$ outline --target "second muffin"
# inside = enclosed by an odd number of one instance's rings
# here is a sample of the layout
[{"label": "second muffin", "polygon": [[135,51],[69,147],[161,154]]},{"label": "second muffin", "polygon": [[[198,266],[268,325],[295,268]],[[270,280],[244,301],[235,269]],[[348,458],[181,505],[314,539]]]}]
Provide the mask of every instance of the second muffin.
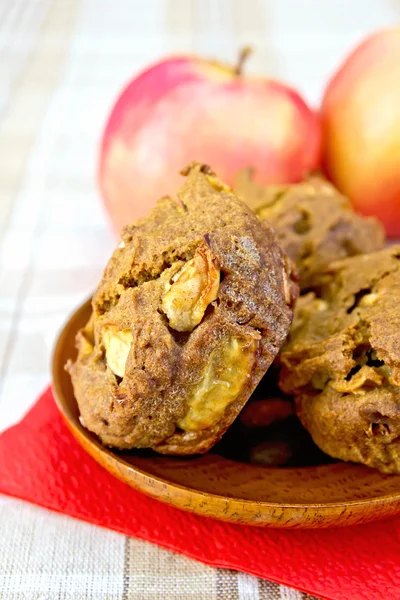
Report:
[{"label": "second muffin", "polygon": [[295,396],[298,415],[318,446],[325,452],[333,457],[366,464],[388,473],[400,473],[400,246],[394,246],[371,254],[349,258],[333,263],[324,273],[317,293],[310,293],[300,298],[296,306],[294,322],[288,339],[280,355],[282,367],[280,374],[280,387],[284,392]]},{"label": "second muffin", "polygon": [[349,256],[368,253],[383,247],[385,240],[384,231],[380,222],[373,217],[363,217],[354,212],[348,199],[344,196],[327,181],[321,177],[314,176],[301,183],[289,185],[262,186],[254,181],[252,171],[248,169],[237,173],[235,188],[236,194],[251,207],[261,220],[268,220],[275,229],[280,242],[299,270],[301,289],[306,290],[318,284],[320,272],[332,261]]}]

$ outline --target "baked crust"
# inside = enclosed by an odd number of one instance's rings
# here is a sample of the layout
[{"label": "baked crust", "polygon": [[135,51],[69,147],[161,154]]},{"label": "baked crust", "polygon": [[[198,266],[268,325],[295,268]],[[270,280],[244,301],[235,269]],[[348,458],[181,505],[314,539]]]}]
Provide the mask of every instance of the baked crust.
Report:
[{"label": "baked crust", "polygon": [[366,255],[349,258],[334,263],[322,273],[319,289],[300,298],[296,306],[295,315],[290,334],[280,355],[281,368],[279,385],[284,392],[295,395],[297,411],[301,421],[321,449],[332,457],[366,464],[387,473],[400,473],[400,245]]},{"label": "baked crust", "polygon": [[262,223],[205,165],[193,163],[184,172],[188,178],[178,194],[179,202],[167,196],[162,198],[148,216],[123,230],[121,242],[108,263],[92,301],[93,313],[87,325],[77,336],[78,359],[68,365],[83,424],[99,436],[104,444],[118,448],[152,448],[161,453],[186,454],[205,452],[218,440],[233,421],[276,356],[288,333],[292,318],[292,306],[298,291],[291,264],[277,242],[273,231],[268,224]]},{"label": "baked crust", "polygon": [[381,223],[375,217],[363,217],[354,212],[348,199],[321,176],[312,176],[302,183],[288,185],[262,186],[254,181],[252,171],[248,169],[237,173],[234,192],[253,209],[260,219],[269,221],[276,231],[279,242],[296,265],[299,272],[301,290],[307,290],[318,284],[320,272],[333,261],[350,256],[368,253],[384,247],[385,237]]}]

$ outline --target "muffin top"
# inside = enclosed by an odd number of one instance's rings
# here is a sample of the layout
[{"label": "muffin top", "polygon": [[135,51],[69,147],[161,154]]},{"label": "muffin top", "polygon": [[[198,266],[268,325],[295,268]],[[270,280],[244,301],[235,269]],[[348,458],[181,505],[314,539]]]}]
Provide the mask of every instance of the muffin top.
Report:
[{"label": "muffin top", "polygon": [[393,246],[380,251],[335,262],[321,274],[319,289],[300,298],[297,304],[292,329],[280,355],[281,370],[279,383],[282,390],[295,396],[301,420],[321,448],[333,457],[365,463],[387,472],[400,472],[400,246]]},{"label": "muffin top", "polygon": [[178,194],[178,200],[168,197],[162,198],[148,216],[123,230],[121,241],[110,260],[92,300],[93,313],[90,321],[77,337],[78,359],[68,365],[84,425],[99,436],[104,443],[119,448],[149,447],[163,453],[186,454],[206,451],[218,440],[240,410],[278,352],[288,332],[292,317],[291,307],[298,290],[292,275],[291,264],[278,244],[271,228],[259,220],[206,165],[195,163],[183,170],[187,180]]},{"label": "muffin top", "polygon": [[250,206],[260,219],[269,221],[276,231],[278,239],[289,256],[295,263],[299,271],[301,289],[306,290],[318,285],[320,272],[332,261],[349,256],[368,253],[383,247],[385,239],[383,227],[375,217],[362,217],[354,212],[348,199],[323,178],[319,176],[311,176],[306,181],[297,184],[261,186],[254,181],[252,170],[248,169],[237,173],[235,185],[235,193]]}]

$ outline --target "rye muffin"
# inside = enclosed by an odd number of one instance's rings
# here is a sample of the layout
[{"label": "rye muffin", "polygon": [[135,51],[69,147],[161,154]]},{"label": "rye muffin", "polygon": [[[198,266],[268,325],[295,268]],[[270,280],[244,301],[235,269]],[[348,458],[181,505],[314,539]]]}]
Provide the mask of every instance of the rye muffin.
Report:
[{"label": "rye muffin", "polygon": [[123,230],[121,241],[110,260],[92,300],[93,313],[88,323],[77,335],[78,359],[68,364],[83,425],[96,434],[105,445],[123,449],[148,448],[167,454],[189,454],[205,452],[214,445],[233,421],[276,356],[287,335],[292,319],[292,306],[298,291],[291,265],[268,224],[263,222],[222,183],[206,165],[194,163],[183,171],[187,178],[176,199],[163,197],[148,216]]},{"label": "rye muffin", "polygon": [[400,473],[400,246],[395,246],[380,251],[335,262],[323,274],[319,289],[300,298],[296,306],[294,321],[289,337],[280,355],[281,368],[279,385],[284,392],[294,395],[298,416],[318,446],[331,457],[366,464],[387,473]]},{"label": "rye muffin", "polygon": [[299,272],[301,290],[307,290],[318,284],[320,272],[333,261],[350,256],[367,253],[383,248],[385,241],[384,229],[379,221],[373,217],[363,217],[354,212],[348,199],[344,196],[331,184],[320,176],[311,176],[305,182],[289,185],[262,186],[254,181],[251,168],[237,173],[235,185],[235,193],[250,206],[260,219],[269,221],[276,231],[278,239],[290,258],[295,262]]}]

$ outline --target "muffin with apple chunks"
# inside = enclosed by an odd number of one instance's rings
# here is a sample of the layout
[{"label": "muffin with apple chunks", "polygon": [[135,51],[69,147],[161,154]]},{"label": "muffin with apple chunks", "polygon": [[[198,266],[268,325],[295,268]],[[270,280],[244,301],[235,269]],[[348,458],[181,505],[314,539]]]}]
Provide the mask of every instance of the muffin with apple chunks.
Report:
[{"label": "muffin with apple chunks", "polygon": [[239,172],[236,178],[235,193],[251,207],[261,220],[268,220],[275,229],[279,241],[289,256],[295,263],[299,271],[301,289],[306,290],[318,285],[320,272],[334,260],[360,254],[364,254],[383,248],[385,241],[384,228],[375,217],[364,217],[355,213],[349,200],[344,196],[331,184],[321,176],[311,176],[301,183],[280,185],[261,186],[254,180],[252,170],[248,169]]},{"label": "muffin with apple chunks", "polygon": [[150,448],[165,454],[191,454],[205,452],[218,440],[233,421],[274,359],[286,337],[292,320],[292,305],[297,294],[297,286],[292,275],[291,264],[278,244],[271,228],[259,220],[206,165],[194,163],[185,169],[186,181],[178,194],[179,202],[167,196],[162,198],[148,216],[123,230],[121,242],[111,258],[92,300],[93,313],[88,323],[77,335],[78,359],[68,365],[84,426],[98,435],[104,444],[118,448]]},{"label": "muffin with apple chunks", "polygon": [[334,262],[321,277],[321,284],[319,289],[300,298],[296,306],[294,321],[289,337],[280,355],[281,368],[279,385],[284,392],[295,395],[296,408],[301,421],[321,449],[334,458],[366,464],[387,473],[400,473],[400,245],[379,251]]}]

